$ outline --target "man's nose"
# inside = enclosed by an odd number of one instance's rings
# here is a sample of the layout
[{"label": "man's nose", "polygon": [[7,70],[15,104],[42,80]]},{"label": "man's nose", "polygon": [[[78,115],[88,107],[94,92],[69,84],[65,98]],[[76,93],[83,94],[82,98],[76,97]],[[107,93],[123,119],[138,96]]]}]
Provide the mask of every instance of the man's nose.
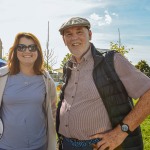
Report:
[{"label": "man's nose", "polygon": [[78,35],[77,34],[73,34],[72,36],[72,40],[74,40],[78,39]]}]

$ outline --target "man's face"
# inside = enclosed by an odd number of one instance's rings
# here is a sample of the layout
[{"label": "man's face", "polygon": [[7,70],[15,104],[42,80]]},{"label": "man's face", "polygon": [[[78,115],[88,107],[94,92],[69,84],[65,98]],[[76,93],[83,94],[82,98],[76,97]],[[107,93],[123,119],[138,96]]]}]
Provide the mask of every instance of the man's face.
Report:
[{"label": "man's face", "polygon": [[75,59],[81,59],[81,58],[88,49],[90,45],[91,35],[92,35],[91,31],[86,28],[87,27],[71,27],[67,29],[64,30],[63,39],[65,44],[73,55],[77,58]]}]

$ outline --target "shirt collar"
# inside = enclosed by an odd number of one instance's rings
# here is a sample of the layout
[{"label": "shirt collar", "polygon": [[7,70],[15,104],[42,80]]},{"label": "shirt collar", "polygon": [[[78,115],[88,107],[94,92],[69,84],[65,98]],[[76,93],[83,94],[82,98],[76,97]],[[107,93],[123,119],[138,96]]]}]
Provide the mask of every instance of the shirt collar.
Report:
[{"label": "shirt collar", "polygon": [[[83,56],[81,60],[81,63],[85,61],[86,61],[90,60],[88,59],[91,58],[92,53],[91,52],[91,45],[90,45],[88,50],[87,51]],[[73,55],[70,59],[71,62],[76,63],[75,57]]]}]

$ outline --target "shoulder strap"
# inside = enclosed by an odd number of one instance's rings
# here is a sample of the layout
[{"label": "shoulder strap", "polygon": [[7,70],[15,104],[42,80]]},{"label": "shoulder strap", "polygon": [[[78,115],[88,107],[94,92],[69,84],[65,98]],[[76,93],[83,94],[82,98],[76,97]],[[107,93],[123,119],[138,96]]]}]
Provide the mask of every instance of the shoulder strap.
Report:
[{"label": "shoulder strap", "polygon": [[[106,64],[107,64],[104,69],[108,77],[110,82],[114,82],[114,79],[112,77],[110,72],[114,72],[116,77],[114,78],[118,78],[119,81],[123,84],[118,75],[116,72],[114,64],[114,57],[115,53],[119,53],[118,52],[114,50],[110,50],[112,51],[109,51],[102,55],[106,55],[104,56],[105,58]],[[126,89],[125,89],[124,85],[122,86],[118,86],[118,83],[115,88],[119,90],[120,92],[120,90],[125,93],[127,93]],[[134,103],[132,101],[131,99],[131,103]]]},{"label": "shoulder strap", "polygon": [[114,57],[115,53],[118,53],[114,50],[110,50],[112,51],[108,51],[104,53],[103,52],[103,56],[104,56],[107,63],[109,63],[109,64],[113,70],[114,68]]}]

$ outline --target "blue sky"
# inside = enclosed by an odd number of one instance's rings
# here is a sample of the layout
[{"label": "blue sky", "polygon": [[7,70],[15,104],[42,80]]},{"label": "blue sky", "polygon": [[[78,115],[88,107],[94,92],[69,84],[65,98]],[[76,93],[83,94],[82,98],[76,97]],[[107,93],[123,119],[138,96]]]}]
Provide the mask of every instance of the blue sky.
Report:
[{"label": "blue sky", "polygon": [[0,37],[3,43],[3,55],[6,54],[13,43],[15,36],[18,32],[30,32],[36,35],[39,39],[41,43],[43,50],[47,49],[46,48],[47,36],[47,32],[48,20],[49,22],[50,26],[49,48],[54,50],[54,54],[57,58],[57,63],[53,68],[58,68],[65,55],[69,52],[65,46],[61,37],[58,31],[62,23],[69,18],[75,16],[85,17],[91,22],[93,35],[92,40],[96,47],[101,48],[110,48],[110,42],[118,42],[118,29],[119,27],[121,38],[121,43],[128,48],[133,48],[126,57],[134,64],[141,60],[146,60],[150,65],[150,1],[148,0],[83,0],[11,0],[0,0]]}]

